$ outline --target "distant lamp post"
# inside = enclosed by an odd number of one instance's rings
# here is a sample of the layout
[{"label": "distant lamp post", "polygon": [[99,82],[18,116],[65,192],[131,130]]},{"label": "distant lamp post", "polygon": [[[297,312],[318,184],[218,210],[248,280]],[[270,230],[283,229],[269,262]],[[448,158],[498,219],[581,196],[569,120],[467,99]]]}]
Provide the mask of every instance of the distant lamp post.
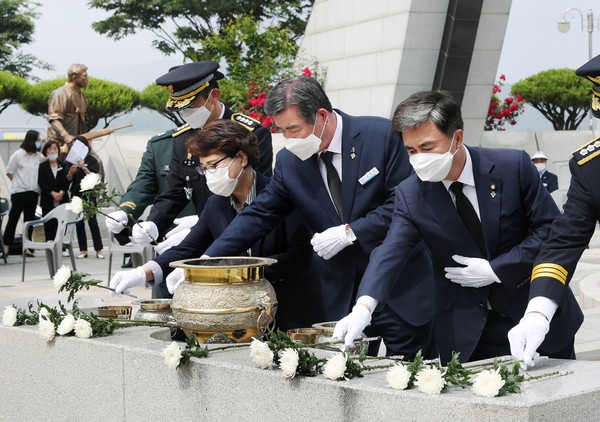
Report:
[{"label": "distant lamp post", "polygon": [[[581,31],[587,31],[588,35],[588,60],[591,60],[593,56],[593,45],[592,34],[594,30],[600,28],[599,21],[600,20],[594,19],[594,15],[591,7],[587,10],[586,19],[584,19],[584,15],[582,11],[576,8],[569,8],[565,10],[562,20],[557,24],[558,30],[563,33],[570,31],[570,22],[566,20],[568,12],[577,12],[579,15],[581,23]],[[590,109],[590,118],[589,129],[593,130],[593,121]]]}]

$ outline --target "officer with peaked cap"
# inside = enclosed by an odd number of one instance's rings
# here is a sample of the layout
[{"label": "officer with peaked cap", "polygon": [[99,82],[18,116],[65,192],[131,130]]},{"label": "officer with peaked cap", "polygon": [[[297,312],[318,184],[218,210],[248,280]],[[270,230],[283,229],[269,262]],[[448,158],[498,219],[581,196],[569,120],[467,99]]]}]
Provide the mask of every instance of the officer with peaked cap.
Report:
[{"label": "officer with peaked cap", "polygon": [[[583,320],[583,315],[577,303],[567,303],[569,284],[581,256],[587,247],[600,219],[600,136],[576,149],[569,163],[571,179],[563,214],[553,223],[550,235],[543,244],[542,248],[535,262],[531,278],[530,301],[524,316],[518,325],[509,332],[509,339],[513,356],[518,359],[523,359],[523,366],[532,365],[538,347],[547,345],[549,337],[556,336],[571,337],[573,342],[575,334]],[[591,109],[594,116],[600,119],[600,56],[597,56],[576,70],[577,75],[589,79],[592,83],[592,100]],[[554,324],[553,316],[559,312],[569,318],[562,318],[562,325]]]},{"label": "officer with peaked cap", "polygon": [[[174,68],[156,80],[157,84],[169,92],[166,110],[176,111],[187,124],[158,136],[154,141],[169,140],[171,157],[168,167],[153,176],[156,180],[159,173],[164,181],[164,188],[160,190],[153,188],[154,193],[152,199],[153,207],[147,221],[133,227],[133,239],[136,243],[147,244],[154,240],[160,240],[179,214],[191,200],[194,205],[197,214],[202,210],[210,192],[206,186],[205,178],[196,171],[197,160],[188,153],[185,143],[194,131],[202,129],[206,123],[218,119],[231,119],[241,124],[249,130],[253,131],[258,143],[260,154],[259,164],[256,170],[268,176],[272,175],[272,143],[270,131],[259,122],[245,115],[236,113],[220,102],[221,92],[217,81],[223,78],[223,74],[218,71],[219,63],[208,61],[187,64]],[[121,232],[123,224],[132,223],[126,219],[128,211],[134,213],[139,207],[138,216],[149,203],[142,204],[137,201],[134,194],[128,197],[127,192],[122,199],[119,210],[106,219],[108,229],[114,232]],[[183,220],[180,235],[184,234],[198,218],[194,215]],[[142,190],[149,191],[147,184],[157,186],[147,176],[137,183]],[[164,243],[161,251],[174,244],[175,239],[181,240],[182,236],[174,236],[171,240]],[[144,159],[140,167],[144,167]]]},{"label": "officer with peaked cap", "polygon": [[536,167],[538,171],[541,181],[544,187],[551,193],[558,190],[558,177],[554,174],[547,170],[547,164],[548,158],[542,151],[538,151],[531,156],[531,160]]}]

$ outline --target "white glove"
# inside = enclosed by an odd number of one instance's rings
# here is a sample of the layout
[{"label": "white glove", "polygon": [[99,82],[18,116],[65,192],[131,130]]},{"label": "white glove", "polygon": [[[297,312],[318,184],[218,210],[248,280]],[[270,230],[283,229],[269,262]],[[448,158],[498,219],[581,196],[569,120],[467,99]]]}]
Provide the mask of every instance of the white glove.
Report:
[{"label": "white glove", "polygon": [[333,339],[344,339],[344,345],[347,347],[354,347],[354,340],[361,338],[363,330],[371,323],[371,314],[365,306],[358,304],[353,307],[352,312],[338,322],[334,328]]},{"label": "white glove", "polygon": [[107,229],[111,232],[116,234],[121,232],[127,226],[128,222],[128,217],[124,210],[117,210],[107,215],[105,222]]},{"label": "white glove", "polygon": [[152,242],[157,240],[158,236],[158,229],[155,223],[149,221],[145,221],[145,222],[134,224],[132,232],[132,238],[134,242],[140,245],[146,246]]},{"label": "white glove", "polygon": [[184,238],[188,235],[192,227],[196,224],[198,220],[198,216],[194,215],[180,218],[174,220],[174,222],[177,226],[165,234],[166,240],[158,244],[155,248],[156,253],[161,254],[173,247],[179,245]]},{"label": "white glove", "polygon": [[145,285],[146,281],[146,274],[143,267],[140,266],[128,271],[118,271],[110,281],[109,286],[110,288],[114,289],[116,294],[121,294],[125,292],[132,287]]},{"label": "white glove", "polygon": [[512,356],[518,360],[522,360],[521,367],[524,371],[529,366],[534,366],[533,360],[540,356],[536,351],[543,341],[549,330],[549,321],[541,314],[536,312],[526,313],[520,321],[518,325],[512,328],[508,333],[508,337]]},{"label": "white glove", "polygon": [[444,276],[453,282],[459,284],[463,287],[467,287],[478,288],[486,286],[496,282],[500,283],[500,281],[493,271],[490,264],[487,260],[479,258],[470,258],[457,255],[453,255],[452,258],[458,263],[467,266],[465,267],[445,267],[446,275]]},{"label": "white glove", "polygon": [[173,294],[177,288],[184,280],[184,270],[181,268],[177,268],[169,274],[166,279],[166,283],[169,293]]},{"label": "white glove", "polygon": [[193,215],[175,219],[173,223],[177,225],[165,235],[166,239],[182,231],[190,229],[197,223],[199,219],[197,215]]},{"label": "white glove", "polygon": [[343,225],[332,227],[320,233],[315,233],[311,241],[314,250],[318,255],[326,260],[330,259],[346,247],[352,244],[356,237],[352,231],[346,229],[346,224]]}]

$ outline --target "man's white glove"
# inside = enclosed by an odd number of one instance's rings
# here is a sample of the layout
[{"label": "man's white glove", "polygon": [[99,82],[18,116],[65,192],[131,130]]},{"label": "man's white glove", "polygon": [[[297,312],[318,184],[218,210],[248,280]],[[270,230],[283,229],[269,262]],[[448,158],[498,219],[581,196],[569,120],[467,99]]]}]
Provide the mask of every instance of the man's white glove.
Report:
[{"label": "man's white glove", "polygon": [[536,312],[531,312],[524,315],[517,326],[513,327],[508,333],[508,337],[512,356],[518,360],[522,360],[521,367],[524,371],[529,366],[534,366],[533,360],[540,356],[536,351],[543,341],[549,330],[549,322],[544,315]]},{"label": "man's white glove", "polygon": [[128,222],[128,217],[124,210],[117,210],[107,215],[105,222],[107,229],[111,232],[115,234],[119,233],[127,226]]},{"label": "man's white glove", "polygon": [[479,258],[470,258],[457,255],[453,255],[452,258],[458,263],[467,266],[465,267],[447,267],[443,269],[446,271],[445,277],[449,279],[453,282],[459,284],[464,287],[480,288],[491,284],[495,282],[499,283],[501,282],[492,269],[490,264],[487,260]]},{"label": "man's white glove", "polygon": [[157,240],[158,236],[158,229],[155,223],[150,221],[146,221],[136,224],[134,224],[132,232],[132,238],[135,243],[144,246],[148,245],[152,242]]},{"label": "man's white glove", "polygon": [[330,259],[346,247],[352,244],[356,237],[350,228],[345,223],[343,225],[332,227],[320,233],[316,233],[311,240],[312,245],[314,250],[318,255],[326,260]]},{"label": "man's white glove", "polygon": [[161,254],[173,247],[179,245],[184,238],[188,235],[192,228],[198,221],[198,216],[194,215],[180,218],[174,220],[174,224],[177,226],[165,234],[166,240],[160,243],[154,248],[157,254]]},{"label": "man's white glove", "polygon": [[137,286],[141,286],[145,285],[146,281],[146,274],[144,268],[140,266],[128,271],[118,271],[110,281],[109,286],[110,288],[114,289],[116,294],[121,294],[125,292],[130,288]]},{"label": "man's white glove", "polygon": [[354,340],[361,338],[363,330],[371,323],[371,313],[365,306],[358,304],[353,307],[352,312],[338,322],[334,328],[333,337],[335,339],[344,339],[344,345],[347,347],[354,347]]},{"label": "man's white glove", "polygon": [[177,268],[169,274],[166,279],[166,283],[169,293],[173,294],[177,288],[184,280],[184,270],[181,268]]}]

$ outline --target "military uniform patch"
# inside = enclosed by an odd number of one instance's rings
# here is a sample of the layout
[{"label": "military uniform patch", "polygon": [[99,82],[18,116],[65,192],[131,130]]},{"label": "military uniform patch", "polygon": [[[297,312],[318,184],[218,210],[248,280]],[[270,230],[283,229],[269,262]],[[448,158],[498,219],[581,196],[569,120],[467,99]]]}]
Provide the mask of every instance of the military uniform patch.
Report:
[{"label": "military uniform patch", "polygon": [[174,137],[176,137],[192,129],[192,127],[188,124],[187,123],[182,126],[178,128],[173,132],[171,136]]},{"label": "military uniform patch", "polygon": [[240,124],[246,128],[251,131],[253,131],[259,127],[261,126],[261,125],[260,121],[254,119],[246,115],[239,113],[235,113],[231,116],[231,120],[232,120]]},{"label": "military uniform patch", "polygon": [[574,158],[579,166],[580,166],[588,162],[594,158],[600,155],[600,137],[599,137],[592,140],[579,148],[572,153]]}]

